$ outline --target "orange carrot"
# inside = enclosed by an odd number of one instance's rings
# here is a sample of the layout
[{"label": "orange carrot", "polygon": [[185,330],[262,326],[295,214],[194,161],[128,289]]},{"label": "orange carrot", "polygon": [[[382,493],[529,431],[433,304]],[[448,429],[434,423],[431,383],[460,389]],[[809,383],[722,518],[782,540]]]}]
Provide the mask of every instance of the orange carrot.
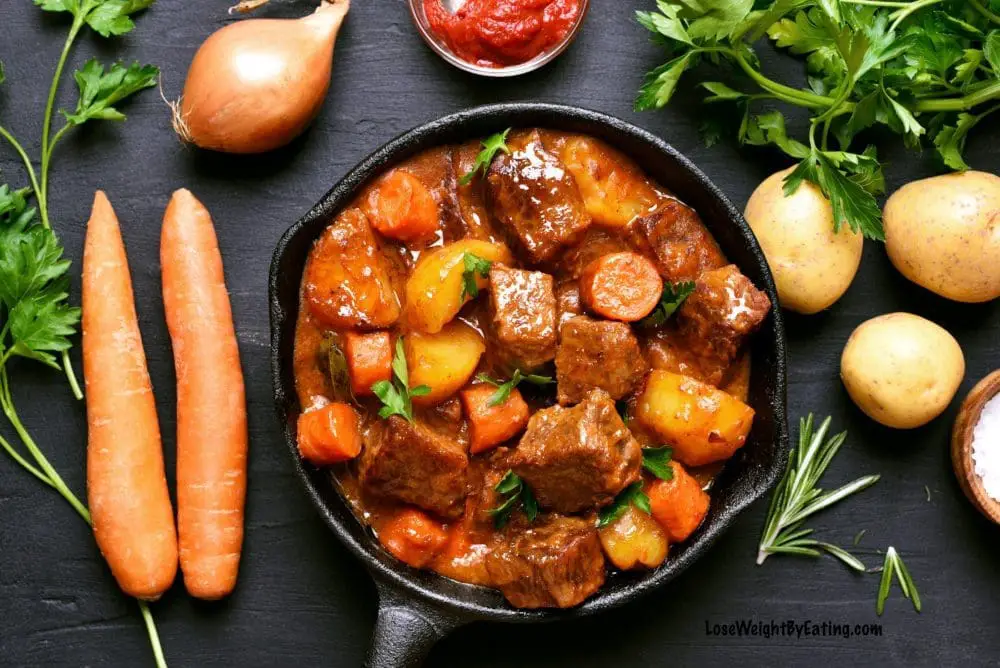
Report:
[{"label": "orange carrot", "polygon": [[687,539],[700,525],[707,513],[710,503],[709,495],[704,491],[699,483],[676,461],[670,462],[673,473],[673,479],[669,481],[659,480],[654,481],[648,490],[652,515],[666,531],[671,542],[681,542]]},{"label": "orange carrot", "polygon": [[654,264],[644,256],[631,252],[620,252],[605,255],[594,260],[585,267],[580,278],[580,297],[583,304],[592,312],[605,318],[628,322],[640,320],[649,314],[659,302],[664,285]]},{"label": "orange carrot", "polygon": [[120,587],[130,596],[153,601],[169,588],[176,576],[178,553],[174,518],[165,475],[159,424],[137,318],[130,275],[118,221],[105,193],[97,191],[87,229],[84,251],[82,283],[82,347],[87,396],[88,439],[87,458],[88,497],[96,541]]},{"label": "orange carrot", "polygon": [[444,526],[431,518],[425,512],[412,508],[404,508],[388,519],[378,530],[378,537],[383,546],[392,554],[405,563],[416,568],[421,568],[428,564],[444,547],[448,539],[448,534]]},{"label": "orange carrot", "polygon": [[374,228],[384,236],[403,241],[414,241],[431,237],[439,230],[439,214],[437,204],[428,188],[416,177],[408,172],[397,169],[382,177],[368,194],[367,213]]},{"label": "orange carrot", "polygon": [[198,598],[213,600],[229,594],[236,585],[243,535],[247,464],[247,426],[244,382],[221,258],[211,218],[204,206],[187,190],[176,190],[164,214],[161,241],[161,264],[165,313],[173,347],[177,384],[177,488],[180,564],[188,593]]},{"label": "orange carrot", "polygon": [[353,408],[348,404],[336,402],[301,414],[297,423],[297,442],[299,451],[302,457],[317,466],[326,466],[349,460],[360,454],[362,444],[357,415]]},{"label": "orange carrot", "polygon": [[529,408],[516,388],[512,389],[507,400],[496,406],[490,406],[496,387],[485,384],[478,384],[461,391],[460,396],[470,427],[470,453],[476,454],[486,451],[511,438],[526,427],[529,417]]},{"label": "orange carrot", "polygon": [[391,335],[386,331],[366,333],[347,332],[344,336],[344,349],[352,391],[357,396],[372,395],[371,385],[383,380],[391,381],[392,371],[393,347]]}]

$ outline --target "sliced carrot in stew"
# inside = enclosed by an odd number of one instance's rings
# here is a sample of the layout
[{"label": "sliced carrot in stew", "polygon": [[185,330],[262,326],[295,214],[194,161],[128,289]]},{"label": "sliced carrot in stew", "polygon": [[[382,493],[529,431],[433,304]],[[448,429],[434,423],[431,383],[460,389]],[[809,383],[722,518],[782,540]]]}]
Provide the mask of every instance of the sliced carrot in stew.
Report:
[{"label": "sliced carrot in stew", "polygon": [[651,313],[659,302],[663,288],[663,283],[654,264],[644,256],[631,252],[620,252],[605,255],[589,263],[584,269],[580,279],[580,297],[583,304],[592,312],[605,318],[627,322],[638,321]]},{"label": "sliced carrot in stew", "polygon": [[349,460],[360,454],[362,444],[357,415],[353,407],[344,403],[335,402],[318,409],[302,413],[297,422],[297,440],[299,451],[303,458],[318,466],[325,466]]},{"label": "sliced carrot in stew", "polygon": [[405,508],[386,520],[378,530],[378,537],[383,546],[392,554],[405,563],[416,568],[421,568],[428,564],[444,547],[448,539],[448,534],[446,528],[423,512],[414,508]]},{"label": "sliced carrot in stew", "polygon": [[393,355],[392,338],[389,332],[380,331],[368,333],[347,332],[344,336],[344,348],[352,392],[357,396],[372,395],[371,385],[383,380],[390,381],[392,372],[391,367]]},{"label": "sliced carrot in stew", "polygon": [[516,435],[526,427],[529,417],[529,408],[517,388],[512,389],[508,398],[501,404],[494,406],[490,405],[497,388],[487,384],[478,384],[462,391],[460,396],[470,427],[470,453],[477,454],[493,448]]},{"label": "sliced carrot in stew", "polygon": [[432,237],[438,230],[440,224],[438,206],[430,191],[417,177],[403,170],[394,170],[380,179],[369,193],[367,203],[367,212],[375,229],[384,236],[402,241],[414,241]]},{"label": "sliced carrot in stew", "polygon": [[670,462],[673,473],[673,479],[669,481],[657,479],[650,485],[647,492],[653,516],[666,531],[671,542],[681,542],[687,539],[701,524],[708,511],[710,499],[699,483],[678,462]]}]

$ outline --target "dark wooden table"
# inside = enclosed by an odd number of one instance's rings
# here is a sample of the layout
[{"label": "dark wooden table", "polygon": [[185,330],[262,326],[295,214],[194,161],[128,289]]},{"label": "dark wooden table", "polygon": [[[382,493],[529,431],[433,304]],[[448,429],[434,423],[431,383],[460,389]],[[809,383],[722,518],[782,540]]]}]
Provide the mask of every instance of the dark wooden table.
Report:
[{"label": "dark wooden table", "polygon": [[[630,107],[642,73],[662,60],[632,16],[634,8],[653,2],[597,0],[577,42],[549,68],[514,80],[490,81],[458,73],[426,48],[412,26],[404,0],[356,0],[337,46],[331,94],[314,128],[289,148],[260,158],[208,155],[181,146],[169,126],[168,110],[154,90],[127,107],[129,122],[90,127],[61,144],[52,176],[51,217],[73,261],[75,291],[84,227],[95,188],[106,189],[123,223],[145,343],[162,422],[168,471],[174,471],[174,373],[160,297],[158,242],[162,210],[175,187],[190,187],[213,211],[224,256],[248,388],[251,452],[246,542],[239,587],[229,600],[215,604],[195,603],[177,586],[153,608],[171,666],[358,666],[364,655],[375,616],[375,591],[363,569],[323,526],[297,482],[274,417],[267,357],[268,338],[265,287],[270,255],[279,235],[354,164],[393,135],[462,107],[501,100],[544,100],[590,107],[625,118],[661,135],[693,159],[741,206],[761,179],[784,164],[776,154],[723,144],[705,149],[696,133],[700,110],[684,94],[668,111],[638,115]],[[1000,364],[1000,304],[969,306],[948,303],[911,285],[891,267],[880,244],[868,243],[859,276],[845,298],[827,313],[807,318],[788,316],[790,414],[830,414],[851,436],[827,477],[831,485],[871,472],[883,474],[877,486],[815,519],[822,537],[845,546],[864,528],[861,554],[869,566],[877,563],[876,549],[894,544],[906,558],[925,604],[921,616],[896,591],[880,621],[875,614],[876,575],[856,576],[831,559],[774,558],[759,568],[753,562],[765,510],[762,502],[744,515],[713,551],[671,586],[619,611],[580,621],[541,626],[472,625],[441,642],[428,661],[433,666],[833,665],[989,665],[1000,658],[1000,528],[986,523],[963,498],[950,469],[946,443],[957,406],[926,427],[910,432],[890,431],[871,422],[852,405],[838,379],[838,356],[851,329],[870,316],[897,310],[914,311],[953,331],[964,349],[968,369],[962,391]],[[118,592],[86,527],[64,502],[5,457],[0,457],[0,665],[150,666],[150,653],[135,605]],[[0,117],[36,155],[46,88],[67,27],[61,18],[44,14],[26,0],[6,0],[0,7],[0,58],[8,67],[8,82],[0,90]],[[78,66],[91,55],[149,62],[161,66],[165,94],[178,96],[190,58],[204,37],[227,22],[227,0],[160,0],[127,38],[117,41],[84,38],[70,60]],[[59,375],[36,365],[13,363],[14,393],[24,421],[73,489],[84,494],[85,406],[73,401]],[[742,620],[884,624],[881,638],[740,638],[707,635],[705,627]],[[882,147],[890,189],[935,170],[932,153],[910,153],[891,140]],[[976,130],[968,154],[979,169],[1000,171],[1000,132]],[[24,185],[23,171],[11,151],[1,146],[2,180]],[[262,11],[271,16],[303,16],[315,1],[295,0]],[[768,58],[769,66],[794,71],[794,64]],[[68,106],[75,97],[70,83],[59,97]]]}]

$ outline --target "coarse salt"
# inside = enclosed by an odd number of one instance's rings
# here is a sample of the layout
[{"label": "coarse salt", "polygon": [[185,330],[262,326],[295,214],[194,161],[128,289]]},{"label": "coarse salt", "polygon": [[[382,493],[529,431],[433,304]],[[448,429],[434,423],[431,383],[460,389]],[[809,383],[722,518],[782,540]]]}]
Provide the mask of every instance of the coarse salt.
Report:
[{"label": "coarse salt", "polygon": [[973,430],[972,453],[975,474],[980,477],[984,488],[987,494],[996,501],[1000,502],[1000,393],[991,398],[984,406],[978,421]]}]

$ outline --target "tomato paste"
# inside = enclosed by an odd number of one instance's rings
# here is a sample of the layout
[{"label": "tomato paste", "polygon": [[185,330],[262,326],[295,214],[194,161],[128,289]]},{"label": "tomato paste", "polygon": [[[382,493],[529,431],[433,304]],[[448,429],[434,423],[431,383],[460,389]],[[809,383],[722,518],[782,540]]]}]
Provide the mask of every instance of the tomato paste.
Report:
[{"label": "tomato paste", "polygon": [[444,5],[442,0],[423,0],[425,13],[432,30],[458,58],[477,65],[488,67],[502,67],[526,62],[556,46],[572,30],[580,15],[582,0],[468,0],[453,14]]}]

